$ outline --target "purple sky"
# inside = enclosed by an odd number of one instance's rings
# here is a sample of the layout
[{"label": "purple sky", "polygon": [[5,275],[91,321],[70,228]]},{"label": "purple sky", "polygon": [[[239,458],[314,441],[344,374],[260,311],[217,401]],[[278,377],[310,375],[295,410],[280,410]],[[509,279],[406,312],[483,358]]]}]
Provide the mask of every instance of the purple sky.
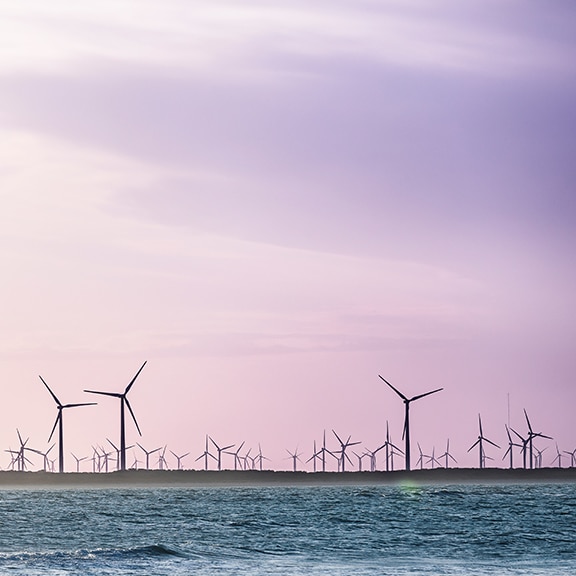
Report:
[{"label": "purple sky", "polygon": [[[64,402],[91,401],[82,388],[121,391],[145,359],[149,362],[130,394],[144,437],[128,427],[128,441],[192,452],[185,465],[202,452],[206,432],[224,444],[245,442],[256,451],[259,441],[273,468],[290,468],[286,450],[298,447],[308,456],[325,428],[374,448],[383,442],[387,419],[395,443],[401,443],[403,404],[378,378],[379,373],[410,396],[441,386],[446,390],[413,406],[412,437],[427,452],[444,452],[447,437],[460,466],[477,465],[477,454],[465,452],[477,437],[477,413],[482,413],[485,435],[504,447],[508,394],[511,425],[524,433],[523,407],[527,409],[535,428],[554,437],[562,451],[576,448],[574,421],[576,358],[576,272],[574,262],[576,207],[576,5],[567,1],[415,1],[221,2],[127,0],[123,2],[24,1],[0,7],[0,244],[2,320],[0,327],[0,374],[3,396],[0,424],[0,447],[17,446],[16,426],[43,450],[57,411],[38,377],[40,373]],[[88,455],[91,445],[118,439],[118,408],[112,399],[102,398],[99,405],[66,413],[66,446],[77,454]],[[544,461],[549,464],[557,450],[548,440]],[[504,451],[488,450],[496,466]]]}]

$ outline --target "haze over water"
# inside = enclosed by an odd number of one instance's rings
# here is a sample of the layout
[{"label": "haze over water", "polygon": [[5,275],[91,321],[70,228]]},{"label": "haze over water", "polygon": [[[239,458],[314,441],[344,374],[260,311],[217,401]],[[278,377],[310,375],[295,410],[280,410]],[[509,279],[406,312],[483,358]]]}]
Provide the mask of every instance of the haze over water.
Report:
[{"label": "haze over water", "polygon": [[0,573],[19,575],[83,574],[88,576],[141,574],[210,576],[215,575],[392,575],[541,575],[560,576],[576,574],[576,486],[560,485],[412,487],[334,487],[60,490],[0,491]]}]

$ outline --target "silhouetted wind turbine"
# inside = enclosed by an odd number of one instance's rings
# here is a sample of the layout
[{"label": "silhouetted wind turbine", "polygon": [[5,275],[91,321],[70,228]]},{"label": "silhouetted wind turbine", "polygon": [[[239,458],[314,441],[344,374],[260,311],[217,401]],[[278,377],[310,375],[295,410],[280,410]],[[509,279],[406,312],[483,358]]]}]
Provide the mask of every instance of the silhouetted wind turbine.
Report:
[{"label": "silhouetted wind turbine", "polygon": [[468,449],[469,453],[477,444],[479,447],[479,466],[481,469],[484,468],[484,464],[486,457],[484,453],[483,442],[486,442],[498,448],[500,448],[499,446],[490,440],[484,437],[483,434],[481,418],[480,414],[478,415],[479,427],[479,434],[478,438],[474,444]]},{"label": "silhouetted wind turbine", "polygon": [[210,457],[215,460],[216,460],[215,456],[209,452],[208,445],[208,435],[206,435],[205,440],[205,451],[194,461],[197,461],[203,458],[204,458],[204,469],[208,471],[208,457]]},{"label": "silhouetted wind turbine", "polygon": [[557,460],[558,464],[558,468],[562,468],[562,454],[558,447],[558,445],[556,442],[556,446],[557,456],[553,459],[552,464],[553,465]]},{"label": "silhouetted wind turbine", "polygon": [[71,453],[74,458],[76,462],[76,472],[79,473],[80,471],[80,462],[87,459],[87,457],[80,457],[82,458],[77,457],[74,453]]},{"label": "silhouetted wind turbine", "polygon": [[353,451],[353,453],[356,457],[358,461],[358,471],[361,472],[363,471],[363,465],[362,465],[364,456],[365,457],[369,456],[371,455],[367,452],[362,453],[364,454],[358,454],[357,452]]},{"label": "silhouetted wind turbine", "polygon": [[546,447],[541,450],[540,450],[536,447],[534,447],[534,450],[536,450],[537,454],[535,458],[535,462],[536,468],[542,468],[542,464],[543,452],[548,448]]},{"label": "silhouetted wind turbine", "polygon": [[378,376],[403,399],[405,407],[405,415],[403,433],[403,437],[405,440],[405,456],[406,470],[410,470],[410,428],[409,413],[410,403],[417,400],[443,390],[443,388],[439,388],[425,393],[408,398],[380,375]]},{"label": "silhouetted wind turbine", "polygon": [[329,454],[335,458],[338,459],[331,451],[326,448],[326,432],[324,429],[323,434],[323,442],[322,447],[318,450],[318,454],[321,454],[322,469],[322,473],[326,471],[326,454]]},{"label": "silhouetted wind turbine", "polygon": [[293,461],[293,471],[296,472],[297,470],[297,461],[301,461],[300,457],[302,453],[298,453],[298,449],[297,447],[294,453],[293,453],[286,449]]},{"label": "silhouetted wind turbine", "polygon": [[515,429],[511,428],[509,429],[519,438],[522,443],[521,452],[522,452],[523,460],[523,468],[526,469],[527,467],[527,452],[528,452],[527,448],[529,440],[529,437],[525,438],[522,437]]},{"label": "silhouetted wind turbine", "polygon": [[269,458],[263,455],[260,443],[258,444],[259,450],[257,455],[254,459],[258,460],[258,466],[260,471],[262,471],[263,464],[263,460],[269,460]]},{"label": "silhouetted wind turbine", "polygon": [[62,404],[55,394],[50,388],[42,377],[43,376],[39,376],[40,379],[45,386],[56,403],[58,412],[55,422],[48,440],[49,443],[57,426],[59,426],[59,472],[64,473],[64,463],[63,430],[63,409],[70,408],[93,405],[97,403],[86,403]]},{"label": "silhouetted wind turbine", "polygon": [[210,440],[216,449],[218,454],[217,459],[217,468],[220,472],[221,468],[221,457],[222,453],[231,448],[235,446],[234,444],[223,447],[220,447],[210,436],[209,438]]},{"label": "silhouetted wind turbine", "polygon": [[17,433],[20,445],[19,451],[7,450],[12,454],[16,454],[14,460],[18,466],[18,471],[26,471],[26,462],[32,465],[32,462],[26,457],[25,452],[27,450],[38,453],[39,452],[31,448],[27,447],[27,445],[29,438],[26,439],[26,441],[23,441],[22,436],[17,428]]},{"label": "silhouetted wind turbine", "polygon": [[539,437],[547,439],[552,439],[552,438],[541,433],[535,433],[532,428],[530,421],[527,414],[526,410],[524,408],[524,412],[528,427],[529,431],[528,435],[529,455],[530,469],[534,468],[533,467],[533,438]]},{"label": "silhouetted wind turbine", "polygon": [[420,468],[422,470],[424,467],[424,458],[430,458],[428,455],[424,454],[419,443],[417,441],[417,445],[419,453],[419,457],[417,461],[416,466]]},{"label": "silhouetted wind turbine", "polygon": [[176,459],[177,461],[177,469],[180,470],[182,469],[181,462],[181,460],[185,457],[189,455],[189,452],[179,456],[174,452],[171,449],[170,451]]},{"label": "silhouetted wind turbine", "polygon": [[313,471],[315,472],[317,471],[317,467],[316,463],[317,459],[320,459],[319,453],[317,450],[316,444],[316,440],[314,440],[313,443],[313,451],[312,456],[305,462],[307,463],[311,461],[313,461]]},{"label": "silhouetted wind turbine", "polygon": [[449,468],[449,459],[450,459],[455,463],[457,463],[456,459],[455,459],[449,451],[449,439],[447,439],[447,444],[445,453],[444,453],[438,457],[440,458],[444,458],[445,460],[445,466],[444,466],[446,469]]},{"label": "silhouetted wind turbine", "polygon": [[441,466],[440,462],[435,458],[435,447],[433,446],[432,454],[429,456],[427,457],[429,458],[427,462],[427,464],[431,464],[431,468],[434,469],[436,464],[439,466]]},{"label": "silhouetted wind turbine", "polygon": [[572,450],[574,451],[564,451],[565,454],[570,455],[571,459],[570,467],[572,468],[575,467],[576,461],[576,449]]},{"label": "silhouetted wind turbine", "polygon": [[513,447],[517,447],[522,448],[524,447],[520,445],[513,442],[508,425],[505,424],[505,426],[509,442],[509,446],[502,459],[503,460],[505,459],[508,454],[509,456],[509,468],[513,470]]},{"label": "silhouetted wind turbine", "polygon": [[120,470],[126,470],[126,451],[125,428],[125,406],[128,408],[140,436],[142,436],[140,429],[131,406],[128,400],[127,395],[139,375],[148,361],[145,361],[136,374],[125,389],[123,393],[106,392],[90,390],[84,390],[85,392],[120,398]]},{"label": "silhouetted wind turbine", "polygon": [[340,453],[341,455],[339,459],[339,468],[343,472],[345,472],[345,466],[346,458],[352,465],[352,462],[349,457],[345,452],[348,447],[360,444],[361,442],[358,441],[354,442],[350,442],[351,437],[350,435],[345,443],[342,440],[334,430],[332,430],[337,439],[341,446]]},{"label": "silhouetted wind turbine", "polygon": [[234,470],[237,470],[239,463],[242,468],[242,461],[240,456],[239,455],[240,452],[246,441],[242,441],[242,442],[239,446],[235,452],[231,452],[231,453],[234,457]]},{"label": "silhouetted wind turbine", "polygon": [[31,450],[36,453],[42,456],[43,458],[43,472],[50,471],[50,459],[47,457],[50,452],[55,446],[55,444],[52,444],[45,453],[38,450],[32,449]]},{"label": "silhouetted wind turbine", "polygon": [[162,449],[162,447],[159,447],[150,451],[147,451],[141,444],[137,443],[136,444],[137,446],[141,448],[141,449],[146,455],[146,469],[149,469],[149,456]]}]

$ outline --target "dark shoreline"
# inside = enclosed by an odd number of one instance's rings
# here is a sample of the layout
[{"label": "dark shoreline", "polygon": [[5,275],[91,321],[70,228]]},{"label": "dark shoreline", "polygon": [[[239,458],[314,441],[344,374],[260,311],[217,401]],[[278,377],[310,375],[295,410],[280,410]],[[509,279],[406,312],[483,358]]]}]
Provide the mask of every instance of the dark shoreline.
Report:
[{"label": "dark shoreline", "polygon": [[517,469],[473,469],[455,468],[384,472],[315,472],[259,471],[207,471],[187,470],[177,471],[139,470],[105,473],[63,473],[0,471],[0,489],[31,488],[128,488],[193,487],[308,486],[422,485],[485,484],[576,483],[576,468],[544,468],[531,470]]}]

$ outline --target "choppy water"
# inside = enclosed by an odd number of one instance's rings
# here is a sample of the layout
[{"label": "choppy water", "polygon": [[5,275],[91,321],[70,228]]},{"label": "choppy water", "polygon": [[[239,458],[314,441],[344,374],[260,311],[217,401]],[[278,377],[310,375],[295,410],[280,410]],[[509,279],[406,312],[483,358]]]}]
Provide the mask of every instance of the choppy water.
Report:
[{"label": "choppy water", "polygon": [[576,485],[542,485],[538,486],[460,486],[411,488],[389,487],[340,487],[171,489],[35,490],[0,491],[0,574],[27,575],[195,575],[199,576],[330,575],[563,575],[576,575]]}]

